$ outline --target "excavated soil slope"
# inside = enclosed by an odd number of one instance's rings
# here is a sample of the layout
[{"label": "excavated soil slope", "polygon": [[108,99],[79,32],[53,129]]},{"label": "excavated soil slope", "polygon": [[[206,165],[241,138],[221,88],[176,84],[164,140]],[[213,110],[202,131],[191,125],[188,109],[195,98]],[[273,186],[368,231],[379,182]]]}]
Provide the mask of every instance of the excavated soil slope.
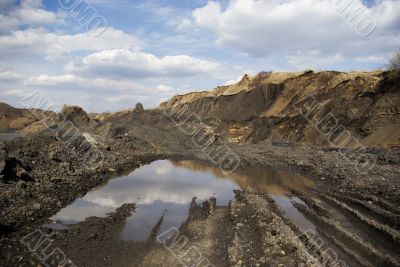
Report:
[{"label": "excavated soil slope", "polygon": [[328,142],[320,132],[341,125],[365,145],[382,147],[398,147],[400,142],[400,89],[399,80],[391,79],[389,72],[356,72],[346,73],[331,71],[315,72],[309,71],[304,73],[289,73],[285,75],[281,74],[261,73],[253,77],[245,76],[238,84],[217,88],[213,91],[176,96],[167,102],[162,103],[161,107],[181,116],[188,117],[194,113],[205,119],[212,119],[218,121],[219,127],[218,132],[228,140],[233,141],[250,140],[254,142],[267,139],[273,140],[280,139],[286,139],[298,142],[312,143],[320,145],[328,145]]}]

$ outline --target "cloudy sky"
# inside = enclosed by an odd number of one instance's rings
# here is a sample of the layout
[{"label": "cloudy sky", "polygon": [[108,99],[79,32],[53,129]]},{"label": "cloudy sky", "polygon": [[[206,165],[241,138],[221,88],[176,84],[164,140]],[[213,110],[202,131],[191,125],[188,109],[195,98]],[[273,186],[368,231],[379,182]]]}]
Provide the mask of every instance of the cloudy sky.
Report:
[{"label": "cloudy sky", "polygon": [[171,96],[195,90],[207,90],[219,85],[231,83],[246,73],[253,74],[263,70],[290,71],[307,69],[372,70],[385,67],[388,57],[400,47],[400,0],[229,0],[217,1],[195,0],[159,0],[145,1],[123,0],[0,0],[0,100],[21,108],[21,99],[38,90],[51,102],[56,111],[64,104],[80,105],[89,112],[113,111],[132,107],[138,102],[142,102],[146,108],[154,107]]}]

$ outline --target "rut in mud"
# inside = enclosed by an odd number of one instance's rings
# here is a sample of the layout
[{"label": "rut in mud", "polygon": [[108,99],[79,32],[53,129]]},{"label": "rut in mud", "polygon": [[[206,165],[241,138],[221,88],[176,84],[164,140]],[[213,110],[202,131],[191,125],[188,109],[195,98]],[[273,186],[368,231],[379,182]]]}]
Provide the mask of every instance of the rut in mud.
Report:
[{"label": "rut in mud", "polygon": [[[57,213],[41,228],[45,231],[51,231],[54,235],[55,244],[78,266],[133,266],[179,266],[183,264],[204,266],[211,264],[218,266],[273,266],[281,264],[288,266],[303,264],[310,266],[325,264],[329,266],[399,266],[398,235],[398,221],[390,214],[398,214],[394,209],[392,213],[370,200],[361,200],[360,196],[343,197],[331,190],[320,188],[314,180],[294,172],[256,164],[244,166],[232,174],[225,174],[214,166],[199,161],[172,161],[162,160],[143,166],[126,176],[115,178],[78,199]],[[187,239],[187,243],[179,243],[182,238]]]}]

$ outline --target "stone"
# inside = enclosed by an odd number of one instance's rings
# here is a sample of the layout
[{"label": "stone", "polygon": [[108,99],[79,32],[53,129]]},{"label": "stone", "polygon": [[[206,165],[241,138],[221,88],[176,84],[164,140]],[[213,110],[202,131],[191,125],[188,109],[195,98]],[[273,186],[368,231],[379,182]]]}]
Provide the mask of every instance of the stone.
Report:
[{"label": "stone", "polygon": [[63,168],[63,169],[68,171],[71,170],[71,163],[69,162],[62,162],[61,164],[60,162],[60,167]]}]

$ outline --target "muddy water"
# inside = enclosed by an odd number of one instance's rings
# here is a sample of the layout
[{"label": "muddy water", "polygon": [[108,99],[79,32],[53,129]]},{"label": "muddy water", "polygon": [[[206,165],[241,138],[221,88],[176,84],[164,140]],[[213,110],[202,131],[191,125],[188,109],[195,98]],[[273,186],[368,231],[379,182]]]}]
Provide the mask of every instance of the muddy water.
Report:
[{"label": "muddy water", "polygon": [[232,174],[226,175],[216,167],[193,161],[178,161],[160,160],[139,168],[128,175],[113,179],[106,184],[93,190],[83,197],[78,199],[51,218],[55,222],[47,226],[58,228],[79,222],[91,216],[103,217],[125,203],[136,203],[136,210],[126,222],[125,228],[120,235],[123,240],[145,240],[160,217],[164,215],[161,231],[174,227],[179,227],[187,218],[189,206],[194,196],[199,204],[214,195],[217,200],[217,206],[226,206],[234,196],[233,190],[244,189],[268,193],[293,222],[303,229],[314,229],[313,224],[309,221],[293,206],[293,202],[302,203],[300,199],[288,197],[289,188],[306,191],[314,185],[312,181],[303,176],[290,172],[276,170],[259,165],[246,167],[238,170]]},{"label": "muddy water", "polygon": [[0,133],[0,141],[7,141],[12,140],[17,138],[22,137],[22,135],[17,133],[13,133],[12,132],[8,133]]}]

